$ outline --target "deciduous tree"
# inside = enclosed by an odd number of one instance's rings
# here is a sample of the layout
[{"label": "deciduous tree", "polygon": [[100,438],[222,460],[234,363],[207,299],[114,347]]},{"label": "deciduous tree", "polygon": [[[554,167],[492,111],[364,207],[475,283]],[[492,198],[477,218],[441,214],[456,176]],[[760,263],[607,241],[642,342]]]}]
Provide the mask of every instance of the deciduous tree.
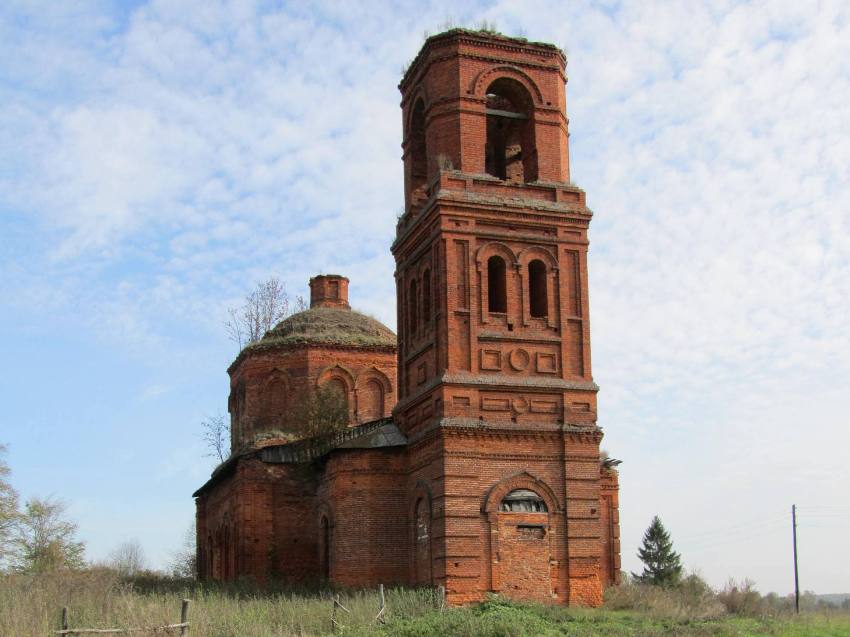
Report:
[{"label": "deciduous tree", "polygon": [[169,565],[169,569],[173,576],[178,577],[193,578],[197,577],[197,554],[196,531],[195,523],[193,521],[185,532],[182,546],[177,550],[172,553],[172,558]]},{"label": "deciduous tree", "polygon": [[240,350],[246,346],[261,339],[267,331],[289,315],[292,309],[297,312],[307,308],[303,298],[299,296],[291,303],[284,284],[276,277],[272,277],[267,280],[257,284],[254,290],[245,297],[245,302],[239,307],[232,307],[228,309],[229,317],[226,326],[230,338],[238,344]]},{"label": "deciduous tree", "polygon": [[138,540],[133,539],[124,542],[111,552],[108,561],[109,566],[119,572],[122,576],[131,577],[146,568],[146,560],[143,548]]},{"label": "deciduous tree", "polygon": [[84,543],[76,539],[77,525],[66,518],[66,507],[64,503],[50,498],[45,499],[33,498],[28,501],[16,521],[12,542],[12,556],[14,568],[19,571],[34,573],[47,572],[64,569],[82,568],[84,564]]},{"label": "deciduous tree", "polygon": [[9,481],[10,469],[3,457],[7,450],[5,445],[0,444],[0,568],[2,568],[9,555],[13,529],[18,516],[18,495]]},{"label": "deciduous tree", "polygon": [[669,535],[658,516],[654,516],[643,537],[642,545],[638,551],[638,556],[644,564],[644,569],[641,575],[631,574],[638,582],[656,585],[671,585],[676,583],[681,579],[682,567],[679,554],[674,551],[672,541]]}]

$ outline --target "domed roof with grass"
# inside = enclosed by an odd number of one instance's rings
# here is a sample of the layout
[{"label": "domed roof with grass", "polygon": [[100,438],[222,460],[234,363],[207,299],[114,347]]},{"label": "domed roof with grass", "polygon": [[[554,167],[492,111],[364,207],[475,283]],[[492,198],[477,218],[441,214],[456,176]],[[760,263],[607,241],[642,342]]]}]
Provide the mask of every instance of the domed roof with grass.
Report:
[{"label": "domed roof with grass", "polygon": [[383,347],[396,345],[396,336],[394,332],[374,318],[352,310],[327,307],[312,307],[307,310],[293,315],[284,320],[271,330],[259,341],[259,345],[284,344],[314,344],[345,345],[367,347]]},{"label": "domed roof with grass", "polygon": [[348,303],[348,279],[338,275],[321,275],[310,279],[311,297],[311,304],[309,309],[290,316],[268,331],[262,339],[253,346],[262,348],[289,345],[310,344],[357,347],[396,347],[397,341],[395,333],[376,319],[351,309]]}]

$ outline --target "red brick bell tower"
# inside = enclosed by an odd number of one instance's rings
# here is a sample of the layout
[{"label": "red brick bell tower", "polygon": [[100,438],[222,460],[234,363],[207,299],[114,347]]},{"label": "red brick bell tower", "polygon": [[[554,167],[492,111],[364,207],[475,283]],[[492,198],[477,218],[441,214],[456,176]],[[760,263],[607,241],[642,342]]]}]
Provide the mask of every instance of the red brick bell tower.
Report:
[{"label": "red brick bell tower", "polygon": [[604,586],[619,579],[619,553],[616,474],[600,464],[595,385],[591,372],[587,271],[588,227],[591,218],[584,192],[570,183],[565,87],[565,57],[557,47],[485,33],[454,30],[429,38],[401,81],[404,138],[405,208],[392,249],[396,262],[399,351],[398,399],[393,419],[410,440],[413,540],[412,570],[415,582],[445,584],[450,602],[476,601],[489,590],[519,598],[597,605]]}]

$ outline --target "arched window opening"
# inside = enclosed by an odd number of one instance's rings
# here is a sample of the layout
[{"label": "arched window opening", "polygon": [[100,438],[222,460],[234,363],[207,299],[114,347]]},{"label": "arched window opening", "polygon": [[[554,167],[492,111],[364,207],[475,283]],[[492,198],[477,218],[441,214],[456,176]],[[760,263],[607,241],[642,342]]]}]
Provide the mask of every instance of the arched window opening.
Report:
[{"label": "arched window opening", "polygon": [[507,313],[506,267],[504,259],[499,256],[495,255],[489,258],[487,263],[488,271],[488,310],[492,313]]},{"label": "arched window opening", "polygon": [[410,141],[410,173],[412,190],[427,184],[427,150],[426,143],[424,102],[420,98],[414,105],[410,123],[409,137]]},{"label": "arched window opening", "polygon": [[416,580],[416,584],[431,584],[431,513],[429,503],[425,498],[419,498],[416,503],[415,510],[415,527],[414,531]]},{"label": "arched window opening", "polygon": [[533,102],[525,87],[515,80],[508,78],[499,78],[488,87],[486,94],[487,140],[485,150],[485,169],[487,173],[501,179],[516,183],[537,181],[537,163],[533,117]]},{"label": "arched window opening", "polygon": [[408,302],[409,314],[409,323],[411,335],[415,335],[418,328],[418,291],[417,280],[410,281]]},{"label": "arched window opening", "polygon": [[535,259],[530,262],[528,266],[528,275],[530,306],[530,312],[532,317],[546,317],[548,314],[548,301],[547,290],[546,267],[543,261]]},{"label": "arched window opening", "polygon": [[500,510],[504,512],[548,512],[548,508],[543,498],[533,491],[526,489],[516,489],[507,494],[502,500]]},{"label": "arched window opening", "polygon": [[206,577],[209,579],[214,579],[214,557],[215,547],[212,534],[209,534],[207,538],[206,549]]},{"label": "arched window opening", "polygon": [[384,389],[381,383],[377,380],[368,380],[363,387],[363,389],[358,391],[359,413],[361,423],[370,422],[382,418],[384,414]]},{"label": "arched window opening", "polygon": [[422,312],[423,326],[427,328],[427,325],[431,318],[431,282],[430,269],[426,269],[423,274],[422,289]]},{"label": "arched window opening", "polygon": [[322,578],[327,581],[330,580],[330,554],[331,537],[329,519],[324,515],[321,520],[321,555],[320,553]]},{"label": "arched window opening", "polygon": [[225,525],[222,535],[223,535],[222,548],[222,580],[228,581],[232,578],[231,557],[231,541],[229,527]]}]

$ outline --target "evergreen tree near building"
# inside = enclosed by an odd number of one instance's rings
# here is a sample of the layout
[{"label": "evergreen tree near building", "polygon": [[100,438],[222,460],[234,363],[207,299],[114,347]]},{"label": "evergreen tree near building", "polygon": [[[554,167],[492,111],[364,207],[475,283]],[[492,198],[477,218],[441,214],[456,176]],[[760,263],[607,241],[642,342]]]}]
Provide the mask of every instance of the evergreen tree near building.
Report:
[{"label": "evergreen tree near building", "polygon": [[680,555],[673,550],[673,544],[669,534],[656,514],[652,520],[643,537],[642,545],[638,551],[638,556],[644,564],[644,571],[639,575],[632,572],[632,577],[638,582],[652,585],[665,586],[676,584],[681,579],[682,569]]}]

